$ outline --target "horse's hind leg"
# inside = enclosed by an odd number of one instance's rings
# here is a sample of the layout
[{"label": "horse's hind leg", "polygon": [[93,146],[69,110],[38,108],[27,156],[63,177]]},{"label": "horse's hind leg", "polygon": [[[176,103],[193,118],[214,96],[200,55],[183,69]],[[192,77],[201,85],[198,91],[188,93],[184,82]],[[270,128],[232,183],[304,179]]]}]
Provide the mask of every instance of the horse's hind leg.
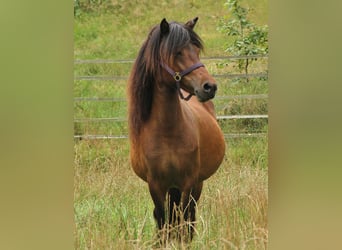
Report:
[{"label": "horse's hind leg", "polygon": [[175,188],[170,188],[168,192],[169,198],[168,203],[169,201],[168,207],[169,211],[169,225],[170,225],[174,226],[179,224],[180,220],[179,215],[177,212],[177,209],[180,203],[181,197],[181,193],[179,189]]},{"label": "horse's hind leg", "polygon": [[186,192],[183,198],[184,214],[184,220],[189,222],[188,229],[190,240],[192,240],[193,236],[194,228],[195,224],[194,223],[196,219],[196,209],[197,201],[199,200],[201,193],[203,185],[203,182],[198,182],[187,195]]}]

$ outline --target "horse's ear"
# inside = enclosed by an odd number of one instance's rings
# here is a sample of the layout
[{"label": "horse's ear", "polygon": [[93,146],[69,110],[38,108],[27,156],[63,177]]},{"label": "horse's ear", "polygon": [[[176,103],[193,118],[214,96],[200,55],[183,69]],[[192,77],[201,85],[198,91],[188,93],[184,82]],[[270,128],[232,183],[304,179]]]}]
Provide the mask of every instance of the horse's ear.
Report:
[{"label": "horse's ear", "polygon": [[166,20],[165,17],[161,22],[160,24],[161,36],[168,34],[170,29],[169,24]]},{"label": "horse's ear", "polygon": [[187,22],[185,25],[191,28],[192,30],[196,24],[198,20],[198,17],[195,17],[195,18]]}]

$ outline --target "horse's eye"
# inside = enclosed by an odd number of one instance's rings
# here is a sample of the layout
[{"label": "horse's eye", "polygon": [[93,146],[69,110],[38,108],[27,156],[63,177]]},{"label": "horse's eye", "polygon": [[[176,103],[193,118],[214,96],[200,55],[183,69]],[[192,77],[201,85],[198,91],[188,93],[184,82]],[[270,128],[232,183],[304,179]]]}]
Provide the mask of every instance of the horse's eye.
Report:
[{"label": "horse's eye", "polygon": [[179,50],[176,54],[176,56],[182,56],[182,52],[180,51]]}]

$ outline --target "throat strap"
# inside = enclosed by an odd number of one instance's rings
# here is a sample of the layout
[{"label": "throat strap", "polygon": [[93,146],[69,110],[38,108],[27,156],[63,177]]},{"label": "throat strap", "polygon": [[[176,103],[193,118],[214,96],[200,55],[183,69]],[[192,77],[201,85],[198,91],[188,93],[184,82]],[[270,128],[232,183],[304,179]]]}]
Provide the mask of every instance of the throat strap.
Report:
[{"label": "throat strap", "polygon": [[189,101],[193,94],[189,93],[190,94],[186,97],[182,94],[180,86],[180,82],[184,76],[190,73],[198,68],[203,67],[204,67],[204,64],[200,62],[199,62],[195,64],[181,72],[176,72],[172,70],[169,66],[163,63],[161,63],[161,66],[173,77],[176,82],[177,89],[182,100]]}]

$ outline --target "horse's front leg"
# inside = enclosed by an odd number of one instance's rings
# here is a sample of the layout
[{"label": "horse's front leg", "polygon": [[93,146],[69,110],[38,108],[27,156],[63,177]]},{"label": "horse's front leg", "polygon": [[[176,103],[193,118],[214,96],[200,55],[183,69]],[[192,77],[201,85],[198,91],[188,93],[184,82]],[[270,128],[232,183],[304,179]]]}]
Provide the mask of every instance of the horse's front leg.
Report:
[{"label": "horse's front leg", "polygon": [[158,183],[154,181],[150,181],[148,182],[150,194],[151,196],[155,206],[153,214],[155,219],[157,223],[158,228],[160,231],[163,227],[165,223],[165,210],[164,205],[165,201],[166,191],[158,185]]}]

